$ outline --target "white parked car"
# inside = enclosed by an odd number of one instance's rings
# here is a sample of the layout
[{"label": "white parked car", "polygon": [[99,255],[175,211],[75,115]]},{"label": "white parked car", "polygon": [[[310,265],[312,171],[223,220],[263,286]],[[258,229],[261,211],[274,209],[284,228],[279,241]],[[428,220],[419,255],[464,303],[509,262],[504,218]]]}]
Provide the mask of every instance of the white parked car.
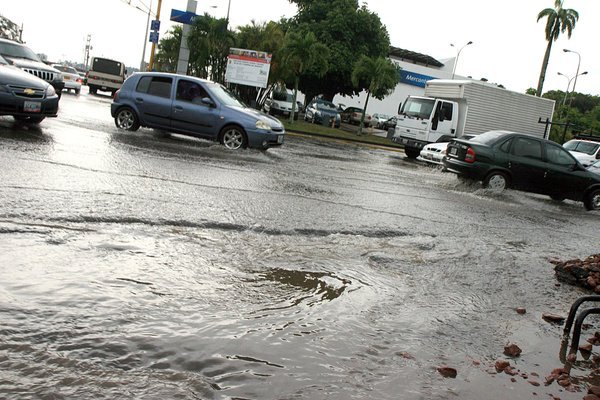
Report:
[{"label": "white parked car", "polygon": [[381,129],[384,123],[391,117],[385,114],[376,113],[372,115],[372,125],[377,128]]},{"label": "white parked car", "polygon": [[72,67],[58,64],[51,65],[62,72],[64,81],[64,87],[67,91],[74,90],[76,94],[79,94],[80,92],[83,80],[76,69]]},{"label": "white parked car", "polygon": [[563,144],[563,147],[571,153],[584,167],[588,167],[597,160],[600,160],[600,142],[589,140],[577,139],[573,139]]},{"label": "white parked car", "polygon": [[[438,165],[442,165],[442,160],[446,154],[446,150],[449,142],[438,142],[436,143],[431,143],[423,147],[417,159],[425,162]],[[473,135],[465,135],[460,138],[467,140],[473,137]]]}]

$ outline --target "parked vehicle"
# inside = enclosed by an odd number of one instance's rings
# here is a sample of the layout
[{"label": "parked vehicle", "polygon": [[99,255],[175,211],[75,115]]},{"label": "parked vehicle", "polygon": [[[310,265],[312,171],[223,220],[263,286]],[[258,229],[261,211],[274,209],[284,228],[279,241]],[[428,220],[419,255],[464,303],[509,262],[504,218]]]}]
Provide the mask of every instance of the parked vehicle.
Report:
[{"label": "parked vehicle", "polygon": [[59,98],[53,86],[47,82],[12,65],[0,55],[0,115],[11,115],[15,120],[29,123],[38,124],[47,117],[57,117]]},{"label": "parked vehicle", "polygon": [[[352,124],[356,124],[356,125],[360,124],[361,118],[362,118],[363,110],[357,107],[347,107],[340,114],[342,122],[346,122]],[[371,123],[372,117],[368,114],[366,114],[364,120],[364,126],[371,126],[372,122]]]},{"label": "parked vehicle", "polygon": [[383,128],[383,124],[391,117],[389,115],[376,113],[372,115],[372,118],[373,126],[377,128],[381,129]]},{"label": "parked vehicle", "polygon": [[305,110],[304,120],[320,124],[339,128],[341,124],[341,118],[336,106],[332,103],[328,101],[320,99],[313,99]]},{"label": "parked vehicle", "polygon": [[[440,142],[436,143],[432,143],[425,146],[424,147],[417,159],[424,162],[437,165],[443,165],[443,159],[446,154],[447,148],[450,142]],[[473,137],[473,135],[464,135],[461,139],[468,140]]]},{"label": "parked vehicle", "polygon": [[563,147],[569,151],[583,166],[587,167],[596,161],[600,159],[600,137],[596,137],[598,141],[587,140],[581,139],[574,139],[567,142],[563,144]]},{"label": "parked vehicle", "polygon": [[587,210],[600,210],[600,175],[591,172],[585,168],[563,147],[551,141],[529,135],[505,131],[491,131],[475,136],[469,140],[455,139],[450,142],[446,155],[443,160],[444,167],[449,171],[469,179],[483,182],[483,186],[496,191],[501,191],[509,187],[523,191],[547,195],[558,201],[569,199],[583,202]]},{"label": "parked vehicle", "polygon": [[395,116],[388,119],[388,120],[384,122],[381,129],[387,131],[391,128],[394,129],[397,123],[397,117]]},{"label": "parked vehicle", "polygon": [[416,158],[427,143],[446,142],[455,137],[460,137],[467,134],[476,135],[490,130],[501,129],[527,133],[542,138],[545,133],[545,125],[538,121],[551,121],[554,109],[554,101],[543,98],[510,91],[500,87],[482,82],[466,80],[433,80],[427,81],[425,88],[425,97],[409,96],[399,108],[399,115],[392,140],[403,145],[407,157]]},{"label": "parked vehicle", "polygon": [[75,94],[79,94],[80,92],[83,80],[80,76],[78,72],[75,68],[69,66],[57,64],[54,64],[53,67],[62,72],[64,83],[64,87],[67,91],[74,90]]},{"label": "parked vehicle", "polygon": [[194,77],[174,74],[153,72],[135,73],[126,80],[121,89],[115,94],[111,107],[111,114],[118,128],[131,131],[135,131],[141,126],[159,129],[171,132],[215,140],[232,150],[248,147],[263,149],[283,145],[285,133],[284,127],[279,120],[248,107],[240,101],[230,92],[220,84]]},{"label": "parked vehicle", "polygon": [[300,101],[296,101],[297,105],[297,112],[303,113],[305,110],[304,104]]},{"label": "parked vehicle", "polygon": [[109,59],[97,57],[93,57],[91,63],[90,67],[86,75],[86,84],[89,86],[89,93],[96,94],[98,90],[111,92],[113,96],[121,87],[125,79],[127,72],[125,65],[121,62]]},{"label": "parked vehicle", "polygon": [[60,71],[46,64],[27,46],[17,42],[0,38],[0,55],[2,55],[5,61],[47,82],[53,86],[59,98],[64,85],[63,77]]},{"label": "parked vehicle", "polygon": [[[268,114],[273,115],[280,115],[288,118],[292,111],[292,107],[294,100],[292,91],[284,88],[276,88],[270,92],[268,96],[265,100],[263,107],[263,111]],[[298,119],[298,107],[296,104],[295,115],[295,119]]]},{"label": "parked vehicle", "polygon": [[600,160],[598,160],[590,165],[587,169],[591,172],[595,173],[600,175]]}]

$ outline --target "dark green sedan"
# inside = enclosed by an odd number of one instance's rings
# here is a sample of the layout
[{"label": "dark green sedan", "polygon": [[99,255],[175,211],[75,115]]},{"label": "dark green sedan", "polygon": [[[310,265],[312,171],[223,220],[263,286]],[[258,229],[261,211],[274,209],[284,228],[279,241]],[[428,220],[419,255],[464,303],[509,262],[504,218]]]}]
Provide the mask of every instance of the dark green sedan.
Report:
[{"label": "dark green sedan", "polygon": [[443,163],[447,170],[465,178],[483,182],[483,186],[498,191],[508,188],[529,192],[547,195],[558,201],[569,199],[583,202],[587,210],[600,210],[600,175],[588,171],[567,151],[561,146],[554,142],[529,135],[505,131],[488,131],[469,140],[455,139],[450,142]]}]

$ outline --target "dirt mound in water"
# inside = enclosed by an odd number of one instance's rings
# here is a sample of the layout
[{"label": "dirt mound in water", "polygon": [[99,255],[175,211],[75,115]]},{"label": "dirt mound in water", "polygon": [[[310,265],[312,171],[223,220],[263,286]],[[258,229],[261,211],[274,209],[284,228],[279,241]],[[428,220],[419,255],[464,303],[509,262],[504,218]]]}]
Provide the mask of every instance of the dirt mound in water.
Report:
[{"label": "dirt mound in water", "polygon": [[554,260],[549,261],[555,265],[555,271],[557,279],[562,282],[574,285],[588,289],[600,294],[600,254],[590,256],[583,260],[578,259],[563,261]]}]

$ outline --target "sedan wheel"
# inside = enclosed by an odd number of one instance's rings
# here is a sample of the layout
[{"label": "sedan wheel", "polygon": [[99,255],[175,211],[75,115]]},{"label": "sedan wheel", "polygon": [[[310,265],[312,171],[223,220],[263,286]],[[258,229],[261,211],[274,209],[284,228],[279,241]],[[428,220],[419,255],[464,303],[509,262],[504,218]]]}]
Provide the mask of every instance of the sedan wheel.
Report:
[{"label": "sedan wheel", "polygon": [[584,205],[586,209],[587,210],[591,211],[592,210],[600,210],[600,189],[597,189],[592,191],[588,194],[584,200]]},{"label": "sedan wheel", "polygon": [[232,150],[237,150],[243,148],[247,146],[247,139],[245,134],[240,128],[234,127],[226,127],[223,132],[221,136],[221,142],[227,149]]},{"label": "sedan wheel", "polygon": [[484,187],[496,192],[500,192],[504,190],[508,187],[508,179],[504,173],[498,172],[493,172],[487,176],[483,183]]},{"label": "sedan wheel", "polygon": [[137,116],[133,110],[129,108],[121,108],[117,113],[115,120],[115,125],[120,129],[131,131],[136,131],[140,125]]}]

